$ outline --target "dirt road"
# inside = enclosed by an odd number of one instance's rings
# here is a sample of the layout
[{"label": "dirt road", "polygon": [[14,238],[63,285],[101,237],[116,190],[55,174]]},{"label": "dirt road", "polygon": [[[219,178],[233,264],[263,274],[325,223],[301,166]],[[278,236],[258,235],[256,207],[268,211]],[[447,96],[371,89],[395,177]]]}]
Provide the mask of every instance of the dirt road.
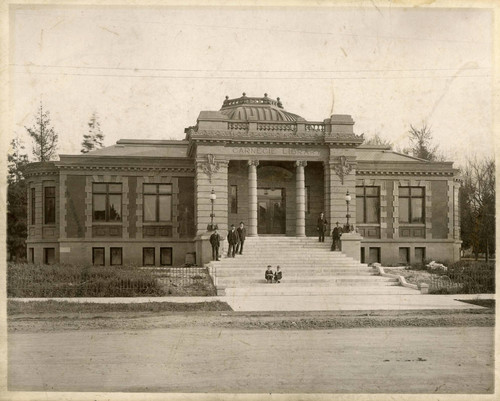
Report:
[{"label": "dirt road", "polygon": [[9,355],[9,390],[67,391],[215,392],[249,392],[408,393],[484,393],[493,391],[494,375],[493,327],[424,327],[364,328],[309,330],[248,330],[207,327],[187,327],[183,328],[151,328],[147,330],[68,330],[49,332],[10,332],[8,337]]}]

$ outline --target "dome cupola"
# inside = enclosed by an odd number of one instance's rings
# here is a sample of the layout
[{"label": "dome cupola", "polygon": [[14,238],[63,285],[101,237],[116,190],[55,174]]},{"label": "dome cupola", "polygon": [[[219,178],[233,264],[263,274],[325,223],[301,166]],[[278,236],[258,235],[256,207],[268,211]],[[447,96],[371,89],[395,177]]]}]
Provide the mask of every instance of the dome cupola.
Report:
[{"label": "dome cupola", "polygon": [[285,111],[279,97],[275,100],[268,97],[266,92],[263,97],[247,97],[245,92],[240,98],[230,99],[227,95],[219,112],[228,116],[229,120],[242,121],[246,121],[250,120],[257,121],[275,121],[288,122],[305,121],[303,118],[295,114]]}]

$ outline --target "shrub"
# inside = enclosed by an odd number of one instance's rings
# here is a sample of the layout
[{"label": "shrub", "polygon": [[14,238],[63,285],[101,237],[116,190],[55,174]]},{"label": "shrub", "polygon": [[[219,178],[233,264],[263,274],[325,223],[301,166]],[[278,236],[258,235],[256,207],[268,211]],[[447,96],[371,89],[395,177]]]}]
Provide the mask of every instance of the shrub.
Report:
[{"label": "shrub", "polygon": [[9,263],[7,270],[7,297],[122,297],[145,296],[159,296],[164,295],[164,291],[152,272],[129,266],[104,266],[72,265],[42,265]]}]

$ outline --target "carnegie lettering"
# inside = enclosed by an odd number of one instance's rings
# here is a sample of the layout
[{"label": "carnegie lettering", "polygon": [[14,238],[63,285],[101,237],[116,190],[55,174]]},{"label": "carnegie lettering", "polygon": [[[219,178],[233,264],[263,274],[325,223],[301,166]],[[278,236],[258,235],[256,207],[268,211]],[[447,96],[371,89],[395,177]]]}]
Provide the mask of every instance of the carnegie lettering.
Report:
[{"label": "carnegie lettering", "polygon": [[293,155],[316,156],[320,154],[319,150],[311,149],[285,148],[265,148],[247,147],[234,147],[231,151],[235,154],[261,155],[280,155],[278,154],[287,155]]}]

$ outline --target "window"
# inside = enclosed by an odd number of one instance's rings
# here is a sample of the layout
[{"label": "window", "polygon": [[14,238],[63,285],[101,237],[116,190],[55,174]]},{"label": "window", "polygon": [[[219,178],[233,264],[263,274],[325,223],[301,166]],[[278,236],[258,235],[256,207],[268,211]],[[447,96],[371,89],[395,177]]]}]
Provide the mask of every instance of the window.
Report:
[{"label": "window", "polygon": [[122,265],[122,248],[115,247],[111,247],[113,248],[110,248],[110,265]]},{"label": "window", "polygon": [[154,222],[171,221],[172,217],[172,184],[144,184],[143,189],[144,196],[143,203],[143,220],[146,222]]},{"label": "window", "polygon": [[172,248],[168,247],[162,248],[164,247],[160,248],[160,263],[161,265],[170,266],[173,264],[172,261],[173,260],[172,253]]},{"label": "window", "polygon": [[399,219],[400,223],[424,223],[424,187],[399,187]]},{"label": "window", "polygon": [[410,248],[404,247],[400,247],[399,250],[399,263],[402,264],[407,264],[411,261],[409,260],[410,254]]},{"label": "window", "polygon": [[30,193],[31,191],[31,224],[34,225],[35,225],[36,219],[35,221],[36,215],[36,205],[35,188],[31,188]]},{"label": "window", "polygon": [[380,206],[379,187],[371,186],[356,186],[356,219],[357,223],[379,223],[380,219]]},{"label": "window", "polygon": [[93,183],[93,221],[112,222],[116,221],[117,222],[121,221],[122,197],[122,183],[108,183]]},{"label": "window", "polygon": [[230,190],[230,213],[238,213],[238,196],[237,185],[231,185]]},{"label": "window", "polygon": [[154,266],[155,264],[155,248],[143,248],[143,266]]},{"label": "window", "polygon": [[105,264],[105,251],[103,247],[100,247],[96,248],[92,248],[92,261],[93,265],[102,266],[106,265]]},{"label": "window", "polygon": [[418,263],[424,263],[425,259],[425,247],[416,247],[415,250],[415,262]]},{"label": "window", "polygon": [[368,263],[380,263],[380,248],[378,247],[370,247],[369,250],[369,259]]},{"label": "window", "polygon": [[55,187],[44,187],[44,224],[55,224]]},{"label": "window", "polygon": [[34,258],[34,248],[29,248],[29,262],[31,263],[35,263]]},{"label": "window", "polygon": [[361,263],[366,263],[365,260],[365,247],[362,247],[360,248],[361,252],[361,256],[360,254],[361,259]]},{"label": "window", "polygon": [[48,265],[51,265],[55,263],[55,248],[44,248],[44,263]]}]

